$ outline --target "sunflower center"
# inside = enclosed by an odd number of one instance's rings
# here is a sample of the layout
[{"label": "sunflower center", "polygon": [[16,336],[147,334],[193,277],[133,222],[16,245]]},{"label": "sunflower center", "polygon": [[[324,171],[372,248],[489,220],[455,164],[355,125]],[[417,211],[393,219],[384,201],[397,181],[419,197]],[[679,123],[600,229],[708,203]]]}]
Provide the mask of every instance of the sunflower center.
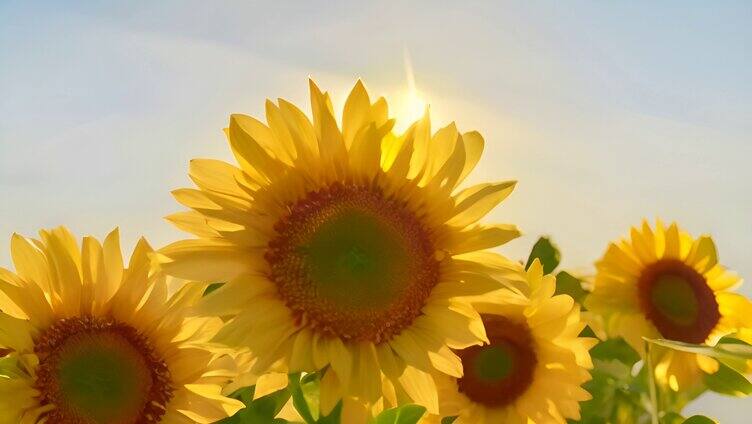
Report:
[{"label": "sunflower center", "polygon": [[720,319],[719,307],[712,290],[707,284],[705,277],[690,266],[678,260],[664,259],[650,265],[644,269],[639,279],[638,286],[639,299],[642,310],[664,338],[691,343],[704,343]]},{"label": "sunflower center", "polygon": [[418,219],[404,203],[384,196],[381,191],[370,187],[337,184],[310,194],[290,207],[290,214],[275,225],[277,236],[270,242],[266,257],[271,269],[271,278],[277,286],[280,294],[299,319],[323,333],[347,339],[381,342],[397,334],[417,317],[439,275],[439,266],[431,238]]},{"label": "sunflower center", "polygon": [[79,317],[59,320],[42,334],[35,344],[35,352],[40,358],[36,384],[42,404],[52,404],[56,407],[48,415],[48,423],[99,424],[147,424],[159,422],[165,411],[165,406],[171,397],[170,375],[165,363],[156,356],[148,341],[131,327],[111,320],[86,317]]},{"label": "sunflower center", "polygon": [[503,407],[512,403],[525,392],[532,382],[537,360],[529,328],[525,324],[512,321],[504,317],[492,315],[483,315],[483,320],[490,343],[484,346],[473,346],[457,352],[462,361],[465,374],[458,381],[458,389],[473,401],[489,407]]}]

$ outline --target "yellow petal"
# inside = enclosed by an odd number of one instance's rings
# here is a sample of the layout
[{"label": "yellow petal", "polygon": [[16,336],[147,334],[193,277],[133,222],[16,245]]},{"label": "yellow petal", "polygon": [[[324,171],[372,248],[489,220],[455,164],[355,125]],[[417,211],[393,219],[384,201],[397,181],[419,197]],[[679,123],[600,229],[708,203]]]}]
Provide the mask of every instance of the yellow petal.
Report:
[{"label": "yellow petal", "polygon": [[39,249],[29,242],[23,237],[17,234],[13,234],[11,240],[11,255],[16,270],[19,276],[29,282],[33,282],[46,291],[50,291],[50,277],[48,273],[48,266],[47,261],[43,253]]},{"label": "yellow petal", "polygon": [[213,238],[218,236],[218,233],[209,225],[206,217],[198,212],[192,211],[187,211],[185,212],[180,212],[169,215],[165,218],[179,229],[190,233],[198,237],[205,238]]},{"label": "yellow petal", "polygon": [[359,78],[355,85],[351,91],[345,103],[343,111],[342,128],[343,138],[348,149],[352,144],[356,136],[360,129],[371,121],[370,114],[371,105],[367,90]]},{"label": "yellow petal", "polygon": [[210,159],[191,159],[189,167],[189,176],[195,182],[197,186],[204,190],[211,191],[226,195],[247,199],[249,198],[248,192],[242,188],[238,180],[241,171],[237,168],[223,161]]},{"label": "yellow petal", "polygon": [[351,168],[357,170],[369,178],[373,178],[380,169],[381,155],[381,141],[389,128],[378,129],[375,125],[369,125],[362,128],[354,137],[350,152],[350,162]]},{"label": "yellow petal", "polygon": [[[298,158],[298,154],[293,137],[289,129],[286,121],[280,109],[270,101],[268,99],[265,104],[267,121],[272,132],[263,136],[255,136],[253,132],[248,132],[268,150],[274,153],[277,158],[291,165]],[[256,127],[262,132],[266,127],[256,120],[255,122]],[[261,141],[268,138],[269,141]],[[274,137],[269,137],[272,133]]]},{"label": "yellow petal", "polygon": [[456,204],[453,217],[446,224],[458,227],[464,227],[477,221],[484,216],[508,196],[514,189],[516,182],[512,181],[490,184],[482,184],[471,187],[459,193],[455,198]]},{"label": "yellow petal", "polygon": [[484,149],[484,139],[476,130],[462,134],[462,142],[464,143],[466,155],[465,164],[457,184],[461,183],[475,167],[479,161]]},{"label": "yellow petal", "polygon": [[712,239],[708,236],[703,236],[695,240],[687,257],[686,262],[702,274],[708,271],[717,265],[718,259],[716,247]]},{"label": "yellow petal", "polygon": [[253,398],[257,399],[285,388],[288,384],[288,375],[285,373],[270,372],[259,377],[256,382]]},{"label": "yellow petal", "polygon": [[414,402],[427,408],[427,412],[431,414],[439,414],[439,405],[436,385],[431,375],[408,365],[398,380],[401,386]]},{"label": "yellow petal", "polygon": [[374,345],[371,343],[365,342],[352,345],[354,362],[350,392],[360,399],[370,403],[376,402],[381,396],[381,372],[378,363],[377,354]]},{"label": "yellow petal", "polygon": [[712,358],[702,355],[697,355],[696,357],[698,366],[706,373],[713,374],[719,370],[719,362]]},{"label": "yellow petal", "polygon": [[348,349],[338,337],[331,337],[326,340],[327,357],[332,369],[337,375],[338,381],[346,388],[350,381],[352,369],[353,361],[352,355]]},{"label": "yellow petal", "polygon": [[178,241],[163,248],[158,252],[160,266],[169,274],[182,278],[199,281],[227,281],[235,278],[245,273],[253,273],[263,265],[262,259],[247,249],[243,249],[231,243],[218,239],[211,240],[203,239]]},{"label": "yellow petal", "polygon": [[247,118],[241,115],[232,115],[230,120],[229,133],[229,138],[231,147],[236,159],[246,173],[247,173],[255,180],[265,180],[278,174],[279,170],[282,169],[283,163],[270,156],[267,152],[252,135],[246,132],[240,122]]},{"label": "yellow petal", "polygon": [[29,352],[33,351],[34,344],[32,337],[35,331],[28,320],[15,318],[0,311],[0,347],[8,348],[20,352]]},{"label": "yellow petal", "polygon": [[28,284],[21,280],[10,271],[0,268],[0,289],[5,295],[15,306],[17,312],[22,311],[24,316],[16,315],[16,317],[23,318],[28,318],[36,328],[46,328],[53,319],[54,315],[51,307],[40,287],[35,284]]},{"label": "yellow petal", "polygon": [[489,226],[478,226],[458,232],[452,233],[451,238],[448,242],[448,247],[453,254],[457,254],[486,249],[498,246],[506,243],[522,235],[516,226],[508,224],[499,224]]},{"label": "yellow petal", "polygon": [[434,135],[431,142],[427,168],[425,177],[430,179],[439,171],[449,158],[453,152],[459,136],[455,123],[453,122],[448,125],[438,130]]},{"label": "yellow petal", "polygon": [[329,415],[342,397],[340,384],[335,373],[327,370],[320,382],[320,413],[323,417]]},{"label": "yellow petal", "polygon": [[227,316],[238,313],[247,308],[249,304],[252,304],[254,298],[261,295],[275,292],[275,287],[266,277],[257,275],[242,275],[231,280],[202,298],[198,304],[194,308],[193,313],[201,315],[222,316]]},{"label": "yellow petal", "polygon": [[314,127],[318,142],[320,156],[325,163],[331,166],[341,166],[347,159],[347,154],[344,141],[334,118],[330,100],[327,95],[321,92],[313,81],[309,79],[309,84]]},{"label": "yellow petal", "polygon": [[415,325],[433,333],[441,335],[446,341],[447,345],[453,348],[465,348],[474,345],[481,344],[485,338],[485,334],[482,322],[479,317],[472,318],[452,310],[442,305],[437,305],[424,308],[424,315],[416,319]]},{"label": "yellow petal", "polygon": [[424,346],[422,346],[409,327],[397,335],[392,338],[388,343],[392,348],[406,364],[427,372],[430,372],[433,368],[428,356],[427,351]]},{"label": "yellow petal", "polygon": [[313,334],[309,329],[303,329],[295,335],[295,339],[292,350],[289,367],[291,372],[296,372],[305,371],[310,372],[315,370],[316,368],[313,361],[313,355],[311,347]]},{"label": "yellow petal", "polygon": [[428,185],[433,189],[438,190],[448,194],[456,187],[459,182],[461,175],[465,165],[466,158],[465,145],[461,142],[455,142],[453,151],[450,156],[433,176]]},{"label": "yellow petal", "polygon": [[293,104],[282,99],[279,99],[279,105],[281,112],[285,119],[292,138],[297,150],[300,163],[312,163],[313,158],[318,158],[318,145],[314,128],[307,116],[298,108]]}]

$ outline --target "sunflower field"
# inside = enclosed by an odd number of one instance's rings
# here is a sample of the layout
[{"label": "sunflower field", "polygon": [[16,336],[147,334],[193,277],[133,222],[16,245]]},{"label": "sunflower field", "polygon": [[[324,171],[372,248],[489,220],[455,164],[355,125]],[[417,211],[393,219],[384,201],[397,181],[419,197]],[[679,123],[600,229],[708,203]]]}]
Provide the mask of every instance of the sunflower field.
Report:
[{"label": "sunflower field", "polygon": [[499,247],[521,235],[515,224],[488,222],[483,218],[513,192],[516,181],[463,184],[483,154],[485,140],[477,131],[462,132],[455,124],[433,129],[428,112],[400,132],[384,98],[372,98],[361,81],[356,82],[340,114],[335,112],[329,95],[310,80],[310,114],[286,100],[265,102],[265,120],[233,114],[225,131],[235,162],[194,158],[188,167],[193,186],[171,192],[184,208],[166,219],[191,236],[157,248],[142,238],[131,253],[123,252],[117,228],[102,240],[88,236],[80,239],[64,227],[41,230],[37,238],[14,234],[10,241],[13,269],[0,269],[0,424],[186,424],[190,423],[515,424],[586,423],[702,424],[715,422],[706,416],[683,416],[682,409],[707,390],[738,398],[752,394],[752,301],[735,292],[742,279],[721,264],[715,243],[709,235],[692,235],[673,222],[624,223],[624,238],[604,243],[603,253],[586,272],[559,268],[561,254],[552,238],[540,237],[527,258],[508,258]]}]

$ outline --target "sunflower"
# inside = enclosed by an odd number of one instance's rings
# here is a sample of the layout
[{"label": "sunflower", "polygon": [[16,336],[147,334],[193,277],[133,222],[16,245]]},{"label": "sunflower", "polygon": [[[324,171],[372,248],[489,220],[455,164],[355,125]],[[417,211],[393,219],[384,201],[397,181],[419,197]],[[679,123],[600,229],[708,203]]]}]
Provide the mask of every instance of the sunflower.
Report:
[{"label": "sunflower", "polygon": [[520,269],[520,273],[530,286],[524,296],[505,290],[498,291],[493,302],[477,303],[490,342],[482,346],[473,346],[458,351],[464,368],[464,375],[458,379],[443,375],[436,377],[441,414],[424,417],[424,423],[440,423],[441,417],[458,416],[456,423],[480,424],[489,423],[524,424],[565,423],[567,419],[580,419],[579,402],[590,399],[591,395],[580,386],[591,378],[588,369],[593,368],[588,350],[596,343],[596,339],[577,337],[586,325],[580,318],[580,308],[569,295],[555,295],[555,278],[551,275],[544,276],[541,263],[536,259],[527,271]]},{"label": "sunflower", "polygon": [[[597,272],[592,291],[584,303],[589,310],[603,317],[607,334],[612,337],[622,337],[645,358],[644,338],[661,338],[696,344],[714,344],[723,336],[737,331],[744,318],[743,311],[749,300],[740,295],[729,291],[741,283],[740,278],[719,264],[715,244],[709,236],[694,238],[673,223],[667,228],[659,220],[654,229],[644,220],[641,228],[631,228],[631,238],[611,243],[602,259],[596,263]],[[655,371],[659,382],[675,391],[696,383],[703,373],[714,373],[718,368],[717,362],[705,356],[675,351],[660,352]]]},{"label": "sunflower", "polygon": [[228,321],[216,340],[237,347],[246,347],[259,356],[258,371],[282,359],[292,372],[322,372],[322,410],[326,414],[344,395],[375,403],[382,395],[382,373],[418,402],[437,408],[430,373],[436,371],[459,377],[462,373],[461,359],[452,351],[487,341],[480,316],[462,296],[483,294],[500,287],[487,270],[504,271],[508,260],[487,251],[520,235],[515,225],[481,225],[477,222],[512,192],[515,182],[486,183],[456,190],[479,160],[485,142],[477,132],[460,133],[453,123],[432,134],[428,112],[402,135],[394,135],[383,97],[372,103],[362,83],[358,81],[344,105],[341,130],[335,119],[330,98],[310,81],[312,120],[288,101],[266,102],[266,124],[245,115],[232,115],[226,134],[240,168],[217,160],[192,160],[189,174],[199,188],[174,191],[177,201],[194,210],[171,215],[169,221],[200,238],[176,242],[159,251],[163,268],[174,276],[205,281],[223,281],[227,284],[205,297],[196,310],[201,314],[226,317]]},{"label": "sunflower", "polygon": [[166,277],[152,268],[149,256],[152,250],[143,238],[137,245],[126,269],[123,264],[117,229],[110,233],[102,244],[92,237],[84,237],[81,249],[68,229],[62,228],[40,232],[41,240],[30,240],[15,234],[11,239],[11,250],[16,273],[0,268],[0,347],[7,355],[0,360],[0,424],[65,423],[88,424],[210,423],[232,415],[243,407],[242,402],[221,396],[221,385],[235,375],[232,361],[211,351],[207,342],[222,325],[216,318],[185,318],[185,310],[201,296],[204,285],[188,284],[169,297]]}]

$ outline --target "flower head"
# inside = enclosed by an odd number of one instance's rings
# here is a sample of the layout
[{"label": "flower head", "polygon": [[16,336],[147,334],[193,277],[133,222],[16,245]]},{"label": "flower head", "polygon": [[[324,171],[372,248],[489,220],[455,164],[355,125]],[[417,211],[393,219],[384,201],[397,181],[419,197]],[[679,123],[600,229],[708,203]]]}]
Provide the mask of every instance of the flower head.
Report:
[{"label": "flower head", "polygon": [[288,101],[266,102],[266,124],[245,115],[232,115],[227,135],[239,167],[215,160],[193,160],[190,175],[199,188],[176,190],[176,199],[193,210],[169,216],[170,221],[200,238],[175,243],[161,250],[162,266],[177,277],[228,282],[210,295],[198,306],[199,313],[226,316],[229,320],[216,339],[229,345],[247,347],[258,356],[257,369],[282,361],[293,371],[322,371],[322,408],[325,414],[341,397],[350,396],[374,403],[382,396],[382,373],[415,400],[435,409],[429,373],[437,371],[458,377],[462,372],[462,360],[452,351],[487,341],[480,316],[462,296],[483,294],[499,287],[488,274],[488,269],[507,267],[507,260],[484,250],[504,243],[520,234],[513,225],[482,225],[477,222],[512,192],[514,182],[487,183],[456,190],[480,159],[484,143],[478,132],[459,133],[454,123],[432,134],[427,114],[401,135],[394,135],[383,97],[372,103],[362,83],[358,81],[346,102],[340,130],[328,96],[311,81],[312,120]]},{"label": "flower head", "polygon": [[566,423],[566,419],[580,419],[579,402],[590,399],[590,394],[580,386],[591,378],[588,370],[593,366],[588,351],[595,343],[594,339],[578,337],[585,325],[580,316],[580,308],[569,295],[555,295],[555,278],[551,275],[544,276],[540,262],[536,258],[527,272],[520,269],[520,277],[530,285],[520,294],[504,289],[496,292],[493,300],[478,303],[489,340],[487,345],[468,347],[458,352],[464,366],[464,375],[459,378],[436,376],[439,389],[440,414],[426,417],[425,422],[438,422],[441,416],[458,416],[456,423],[488,424],[493,423],[526,424]]},{"label": "flower head", "polygon": [[[632,228],[630,238],[611,243],[602,259],[596,263],[597,272],[592,292],[584,303],[589,310],[603,317],[607,334],[612,337],[622,337],[637,351],[645,355],[643,338],[661,338],[696,344],[715,344],[719,338],[738,330],[744,318],[743,311],[749,308],[747,298],[730,291],[742,282],[738,277],[719,264],[715,244],[709,236],[694,238],[674,223],[667,227],[659,220],[654,229],[645,221],[640,228]],[[657,380],[675,390],[697,382],[703,371],[713,373],[719,365],[711,358],[684,352],[666,351],[657,362],[656,371]]]},{"label": "flower head", "polygon": [[189,284],[170,297],[165,276],[152,270],[149,245],[142,239],[138,244],[126,269],[123,263],[117,229],[109,234],[102,245],[93,237],[85,237],[81,249],[69,230],[62,228],[40,232],[42,240],[31,240],[14,234],[11,247],[16,273],[0,268],[0,348],[6,351],[0,369],[0,424],[49,422],[90,424],[103,423],[131,424],[166,423],[209,423],[232,415],[243,406],[241,402],[221,396],[221,388],[234,374],[232,361],[215,353],[207,343],[222,324],[215,319],[185,317],[185,312],[203,293],[203,285]]}]

